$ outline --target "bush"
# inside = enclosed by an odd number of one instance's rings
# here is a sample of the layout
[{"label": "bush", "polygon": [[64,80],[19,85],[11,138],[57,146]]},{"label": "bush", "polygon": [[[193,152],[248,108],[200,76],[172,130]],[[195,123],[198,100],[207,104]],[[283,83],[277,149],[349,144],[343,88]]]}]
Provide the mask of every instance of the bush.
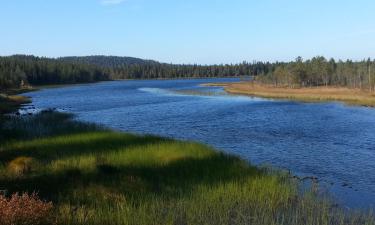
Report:
[{"label": "bush", "polygon": [[30,157],[18,157],[8,163],[7,169],[9,174],[14,176],[18,177],[31,173],[37,167],[37,163],[36,160]]},{"label": "bush", "polygon": [[30,195],[25,193],[21,195],[17,193],[8,198],[0,194],[0,225],[46,225],[55,224],[55,221],[53,217],[53,204],[50,202],[45,202],[39,199],[37,195],[34,193]]}]

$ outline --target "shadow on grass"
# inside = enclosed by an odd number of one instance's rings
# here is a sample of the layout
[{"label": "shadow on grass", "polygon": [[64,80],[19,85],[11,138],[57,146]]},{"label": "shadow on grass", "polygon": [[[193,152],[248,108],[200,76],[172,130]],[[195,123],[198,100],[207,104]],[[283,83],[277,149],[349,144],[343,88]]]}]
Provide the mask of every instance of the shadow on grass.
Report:
[{"label": "shadow on grass", "polygon": [[23,141],[38,138],[42,138],[60,135],[82,133],[86,132],[90,132],[100,130],[104,130],[103,127],[93,124],[89,123],[85,123],[73,120],[73,115],[68,113],[52,112],[47,111],[45,112],[30,116],[29,115],[19,116],[0,116],[0,140],[2,144],[6,143],[10,143],[21,140]]}]

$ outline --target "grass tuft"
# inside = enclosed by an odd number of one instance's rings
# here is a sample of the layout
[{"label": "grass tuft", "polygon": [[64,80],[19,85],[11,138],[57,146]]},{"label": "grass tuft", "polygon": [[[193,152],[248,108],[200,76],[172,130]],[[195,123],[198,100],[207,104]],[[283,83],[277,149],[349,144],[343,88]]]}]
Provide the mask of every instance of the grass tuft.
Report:
[{"label": "grass tuft", "polygon": [[18,157],[9,162],[7,168],[7,173],[13,176],[18,177],[20,177],[29,174],[37,169],[38,165],[38,164],[35,159],[34,159],[31,157],[25,157],[19,156],[21,157]]}]

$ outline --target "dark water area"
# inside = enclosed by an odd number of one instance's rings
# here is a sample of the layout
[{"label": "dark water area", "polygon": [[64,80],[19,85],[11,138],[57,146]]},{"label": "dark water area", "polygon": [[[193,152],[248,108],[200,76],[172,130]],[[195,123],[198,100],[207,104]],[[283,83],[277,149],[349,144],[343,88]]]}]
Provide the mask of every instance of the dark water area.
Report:
[{"label": "dark water area", "polygon": [[118,130],[146,134],[152,134],[187,140],[199,141],[213,146],[228,153],[237,155],[256,165],[268,165],[289,170],[300,177],[309,176],[317,177],[321,186],[333,195],[339,203],[350,208],[367,208],[375,206],[375,108],[345,106],[340,103],[301,103],[288,101],[270,100],[241,96],[227,95],[221,87],[201,87],[201,83],[237,81],[236,79],[198,79],[196,80],[165,80],[119,81],[73,86],[43,90],[25,94],[31,97],[36,108],[55,108],[76,114],[79,120],[98,123]]}]

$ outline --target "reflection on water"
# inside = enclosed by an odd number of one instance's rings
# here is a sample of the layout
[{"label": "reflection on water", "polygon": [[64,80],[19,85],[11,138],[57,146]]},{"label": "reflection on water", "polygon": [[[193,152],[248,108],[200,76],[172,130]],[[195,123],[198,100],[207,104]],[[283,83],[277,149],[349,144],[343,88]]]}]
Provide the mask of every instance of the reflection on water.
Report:
[{"label": "reflection on water", "polygon": [[375,109],[362,107],[348,107],[338,103],[325,103],[317,104],[270,100],[241,96],[226,95],[221,87],[202,87],[201,83],[235,81],[235,79],[203,79],[199,80],[125,81],[107,82],[44,90],[26,94],[33,97],[33,105],[37,108],[56,108],[77,114],[79,119],[103,124],[119,130],[141,133],[149,133],[176,138],[200,141],[214,146],[224,151],[238,155],[256,164],[268,164],[278,167],[288,169],[301,176],[314,176],[347,205],[351,207],[367,207],[375,203]]}]

